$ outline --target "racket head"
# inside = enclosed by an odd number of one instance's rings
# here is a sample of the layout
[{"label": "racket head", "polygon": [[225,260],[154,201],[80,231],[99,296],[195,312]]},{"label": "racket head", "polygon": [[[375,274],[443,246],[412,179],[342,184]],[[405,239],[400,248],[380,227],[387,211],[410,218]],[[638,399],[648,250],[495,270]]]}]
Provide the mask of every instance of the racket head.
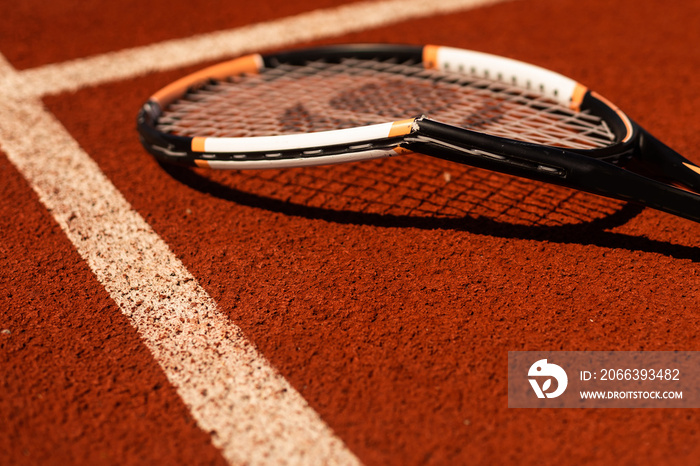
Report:
[{"label": "racket head", "polygon": [[[637,126],[615,106],[575,81],[548,70],[507,58],[447,47],[374,44],[357,44],[306,49],[267,55],[253,54],[216,65],[183,78],[156,92],[140,109],[137,126],[145,149],[163,161],[222,169],[279,168],[347,162],[403,154],[421,137],[418,121],[434,119],[460,129],[478,141],[486,140],[496,147],[504,141],[518,141],[526,145],[559,147],[600,158],[616,160],[632,152]],[[475,153],[483,156],[483,147],[475,146]]]}]

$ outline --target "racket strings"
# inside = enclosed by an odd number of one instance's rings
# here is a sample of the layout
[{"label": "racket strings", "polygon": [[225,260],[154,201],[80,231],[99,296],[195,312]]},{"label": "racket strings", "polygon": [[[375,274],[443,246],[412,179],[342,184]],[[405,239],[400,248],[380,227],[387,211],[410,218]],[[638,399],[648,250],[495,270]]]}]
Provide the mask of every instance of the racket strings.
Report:
[{"label": "racket strings", "polygon": [[392,121],[424,114],[438,121],[512,139],[539,144],[571,148],[590,149],[608,146],[616,140],[607,123],[595,116],[571,110],[536,92],[499,81],[463,73],[426,69],[419,63],[395,60],[370,60],[353,58],[334,62],[318,60],[299,65],[285,63],[261,70],[260,74],[237,76],[227,80],[211,82],[192,90],[166,108],[157,125],[160,131],[185,136],[243,137],[312,132],[348,128]]}]

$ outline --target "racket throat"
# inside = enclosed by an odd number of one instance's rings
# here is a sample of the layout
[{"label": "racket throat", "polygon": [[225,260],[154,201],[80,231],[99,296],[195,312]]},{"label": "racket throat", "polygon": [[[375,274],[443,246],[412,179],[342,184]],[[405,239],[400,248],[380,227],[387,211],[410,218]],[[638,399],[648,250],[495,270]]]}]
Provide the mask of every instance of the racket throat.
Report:
[{"label": "racket throat", "polygon": [[511,140],[506,141],[500,138],[430,120],[424,117],[416,120],[413,132],[405,138],[404,146],[406,149],[459,163],[518,176],[559,184],[566,178],[567,172],[565,168],[555,163],[556,155],[547,153],[540,148],[535,152],[526,144]]},{"label": "racket throat", "polygon": [[668,183],[676,183],[697,193],[700,193],[700,167],[683,157],[665,144],[643,129],[639,128],[640,133],[639,142],[636,159],[640,161],[649,172],[652,179],[656,173],[657,177]]}]

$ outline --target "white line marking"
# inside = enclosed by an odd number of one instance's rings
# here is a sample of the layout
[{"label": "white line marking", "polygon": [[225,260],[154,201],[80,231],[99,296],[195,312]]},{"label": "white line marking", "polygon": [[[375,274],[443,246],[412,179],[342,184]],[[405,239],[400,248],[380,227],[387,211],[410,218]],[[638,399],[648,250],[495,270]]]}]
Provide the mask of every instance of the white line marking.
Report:
[{"label": "white line marking", "polygon": [[36,101],[0,102],[0,146],[23,174],[119,307],[130,319],[203,430],[211,433],[213,442],[231,463],[258,464],[358,464],[357,460],[305,401],[247,340],[238,328],[217,310],[216,304],[139,214],[135,211],[59,122]]},{"label": "white line marking", "polygon": [[143,47],[17,72],[0,54],[0,146],[14,165],[18,168],[124,314],[129,318],[202,429],[211,433],[212,441],[230,463],[261,464],[355,464],[359,462],[308,404],[247,340],[238,327],[217,310],[217,306],[158,235],[129,204],[55,117],[44,110],[39,97],[237,54],[349,33],[413,18],[487,5],[505,0],[442,0],[434,3],[423,0],[392,0],[380,2],[362,2],[303,14],[271,22]]},{"label": "white line marking", "polygon": [[[500,3],[508,0],[389,0],[377,2],[359,2],[328,9],[313,11],[273,21],[181,39],[166,41],[152,45],[124,50],[23,71],[0,82],[0,88],[13,89],[13,95],[20,97],[39,96],[77,90],[82,87],[135,77],[153,72],[179,68],[197,63],[319,39],[333,37],[431,15],[442,14]],[[145,98],[151,91],[145,90]]]}]

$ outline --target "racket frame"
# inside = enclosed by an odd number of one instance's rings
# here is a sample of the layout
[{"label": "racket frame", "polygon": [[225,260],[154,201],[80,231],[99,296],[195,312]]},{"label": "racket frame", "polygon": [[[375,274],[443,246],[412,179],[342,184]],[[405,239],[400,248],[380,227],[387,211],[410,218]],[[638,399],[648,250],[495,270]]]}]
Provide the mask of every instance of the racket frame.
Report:
[{"label": "racket frame", "polygon": [[[322,47],[265,55],[253,54],[210,67],[179,80],[153,95],[140,109],[137,126],[144,147],[158,159],[171,163],[220,169],[244,169],[283,168],[349,162],[416,152],[482,168],[586,191],[613,198],[635,202],[700,222],[700,195],[622,168],[633,159],[650,168],[649,174],[657,173],[686,187],[700,191],[700,168],[656,139],[605,98],[568,78],[548,70],[507,58],[447,47],[382,44],[355,44]],[[576,111],[586,111],[603,118],[616,138],[613,144],[599,149],[567,149],[518,141],[441,123],[421,115],[402,120],[355,128],[302,134],[238,138],[186,137],[163,133],[156,129],[156,124],[166,106],[192,88],[230,76],[257,72],[264,67],[276,67],[282,64],[301,65],[309,61],[324,59],[339,62],[347,58],[370,59],[391,59],[421,63],[426,68],[459,71],[532,89]]]}]

